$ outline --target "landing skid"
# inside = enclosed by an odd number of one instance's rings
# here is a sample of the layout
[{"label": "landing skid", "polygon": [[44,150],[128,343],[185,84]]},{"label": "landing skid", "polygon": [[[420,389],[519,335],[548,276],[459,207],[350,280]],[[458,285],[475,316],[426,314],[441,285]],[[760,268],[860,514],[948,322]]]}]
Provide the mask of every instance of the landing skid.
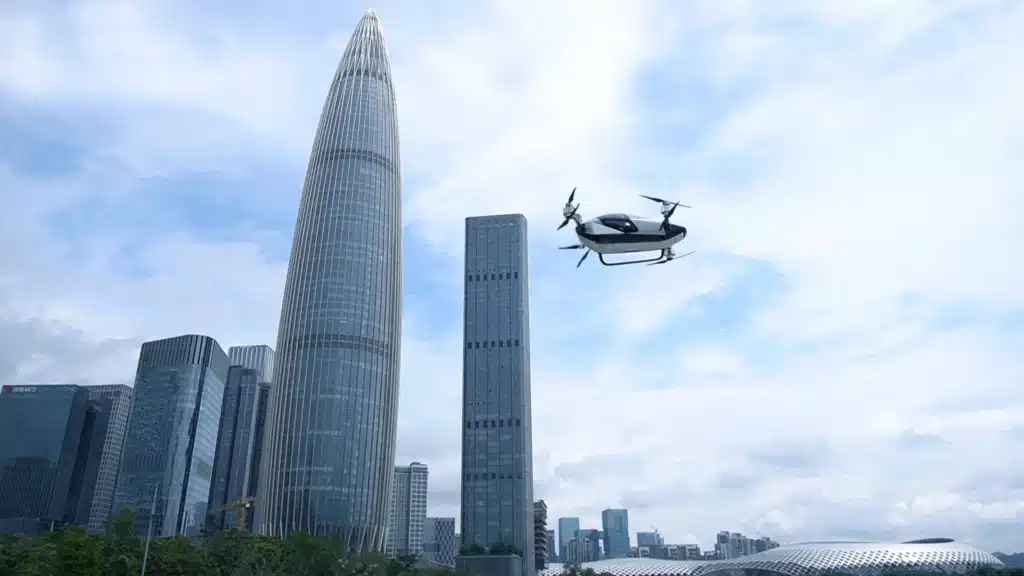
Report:
[{"label": "landing skid", "polygon": [[661,250],[659,256],[646,259],[632,260],[621,262],[607,262],[604,258],[604,254],[598,253],[600,262],[606,266],[617,266],[637,264],[655,262],[664,259],[667,255],[667,250]]}]

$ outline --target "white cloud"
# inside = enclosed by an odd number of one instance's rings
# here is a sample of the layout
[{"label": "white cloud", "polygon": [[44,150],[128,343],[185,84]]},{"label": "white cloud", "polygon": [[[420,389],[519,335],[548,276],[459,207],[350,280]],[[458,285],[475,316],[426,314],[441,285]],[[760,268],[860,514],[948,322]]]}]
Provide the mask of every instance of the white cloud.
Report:
[{"label": "white cloud", "polygon": [[[516,210],[531,218],[534,441],[537,492],[557,515],[579,514],[592,525],[604,505],[628,505],[634,530],[654,523],[670,540],[707,542],[719,528],[761,532],[781,538],[958,535],[994,549],[1009,546],[1019,525],[1024,483],[1010,461],[1023,439],[1011,427],[1023,420],[1021,333],[989,324],[938,331],[950,309],[1010,318],[1024,304],[1024,273],[1014,264],[1024,242],[1015,225],[1024,215],[1020,159],[1024,114],[1016,101],[1024,86],[1024,12],[1015,3],[953,2],[714,2],[609,2],[477,5],[427,28],[397,7],[380,7],[398,79],[410,239],[447,257],[430,278],[458,290],[463,216]],[[118,221],[94,223],[90,242],[71,255],[44,218],[82,196],[136,192],[133,177],[225,166],[235,172],[272,157],[301,170],[339,46],[361,7],[324,7],[301,39],[274,33],[276,19],[301,17],[286,8],[245,29],[223,16],[201,18],[169,3],[79,2],[60,12],[0,8],[0,97],[80,115],[103,113],[112,130],[84,176],[42,183],[5,169],[0,184],[7,210],[0,213],[0,335],[20,345],[5,347],[0,373],[10,379],[130,379],[137,340],[184,332],[209,332],[225,344],[274,341],[285,266],[252,243],[214,241],[192,232],[159,233],[137,248],[153,274],[132,278],[114,263],[126,243]],[[461,333],[431,326],[430,295],[411,273],[402,400],[399,458],[424,460],[432,467],[434,513],[457,515]],[[636,193],[680,198],[695,208],[679,215],[698,254],[666,267],[609,269],[554,249],[569,235],[554,232],[565,195],[575,185],[585,213],[652,210]],[[726,300],[726,287],[754,295],[742,303]]]}]

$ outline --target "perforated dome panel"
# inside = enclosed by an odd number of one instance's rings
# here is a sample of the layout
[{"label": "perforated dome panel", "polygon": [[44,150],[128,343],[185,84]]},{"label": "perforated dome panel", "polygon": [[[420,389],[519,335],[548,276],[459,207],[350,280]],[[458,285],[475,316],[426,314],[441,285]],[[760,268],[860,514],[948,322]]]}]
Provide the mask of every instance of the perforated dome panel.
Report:
[{"label": "perforated dome panel", "polygon": [[[605,573],[615,576],[705,576],[739,570],[761,570],[789,576],[813,576],[840,573],[862,576],[875,576],[901,569],[961,574],[982,566],[1003,566],[999,559],[990,554],[964,544],[945,540],[895,544],[863,543],[809,543],[786,546],[734,559],[714,561],[679,561],[639,558],[605,560],[583,564],[583,568],[593,568],[598,574]],[[556,576],[562,572],[562,565],[554,564],[542,572],[543,576]]]}]

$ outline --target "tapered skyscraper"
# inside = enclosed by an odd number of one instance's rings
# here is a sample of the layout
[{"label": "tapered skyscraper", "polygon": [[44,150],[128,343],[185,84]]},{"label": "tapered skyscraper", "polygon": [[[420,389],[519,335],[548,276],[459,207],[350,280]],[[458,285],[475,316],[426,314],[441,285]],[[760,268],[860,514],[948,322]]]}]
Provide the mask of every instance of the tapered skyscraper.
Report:
[{"label": "tapered skyscraper", "polygon": [[348,43],[329,90],[317,130],[303,188],[285,287],[253,527],[262,534],[283,535],[292,532],[341,535],[353,550],[383,550],[394,466],[398,405],[402,302],[402,242],[401,181],[396,103],[390,65],[378,16],[371,10],[364,15]]}]

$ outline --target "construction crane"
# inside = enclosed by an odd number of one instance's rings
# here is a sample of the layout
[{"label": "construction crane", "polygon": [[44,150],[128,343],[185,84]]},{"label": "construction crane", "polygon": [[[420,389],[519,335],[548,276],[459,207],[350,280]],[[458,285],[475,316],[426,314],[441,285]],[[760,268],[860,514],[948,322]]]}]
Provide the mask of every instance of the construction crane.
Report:
[{"label": "construction crane", "polygon": [[255,499],[252,497],[247,497],[236,501],[220,506],[208,512],[209,515],[213,515],[231,511],[235,511],[236,528],[243,531],[247,530],[248,511]]}]

